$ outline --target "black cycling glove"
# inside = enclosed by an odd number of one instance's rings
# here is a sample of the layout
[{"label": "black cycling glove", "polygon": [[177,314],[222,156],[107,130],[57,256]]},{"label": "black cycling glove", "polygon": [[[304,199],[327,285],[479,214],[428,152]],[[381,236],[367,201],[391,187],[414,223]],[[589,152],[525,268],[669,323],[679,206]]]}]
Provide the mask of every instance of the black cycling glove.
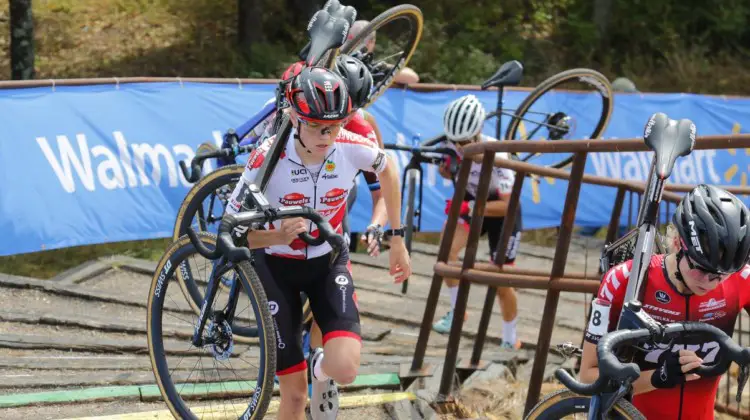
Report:
[{"label": "black cycling glove", "polygon": [[673,352],[667,349],[660,358],[658,367],[653,373],[651,380],[652,385],[656,388],[672,388],[684,382],[685,382],[685,375],[682,371],[682,366],[679,360],[679,352]]}]

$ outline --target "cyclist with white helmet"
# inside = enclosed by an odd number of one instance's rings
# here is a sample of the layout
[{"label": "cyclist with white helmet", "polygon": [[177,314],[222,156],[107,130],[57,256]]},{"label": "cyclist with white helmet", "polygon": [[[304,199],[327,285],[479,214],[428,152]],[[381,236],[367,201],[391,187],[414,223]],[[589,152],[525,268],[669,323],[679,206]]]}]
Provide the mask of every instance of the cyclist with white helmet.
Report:
[{"label": "cyclist with white helmet", "polygon": [[[462,156],[462,147],[468,143],[498,140],[482,134],[486,112],[482,104],[475,95],[466,95],[450,103],[444,114],[444,129],[449,145],[457,151],[458,157]],[[499,241],[511,191],[515,178],[515,173],[509,169],[494,167],[482,225],[482,235],[487,234],[492,260],[495,261],[495,251]],[[448,261],[457,261],[459,254],[467,245],[472,210],[475,202],[481,167],[481,163],[473,162],[460,215],[459,222],[449,254]],[[517,349],[521,346],[516,334],[517,300],[515,292],[512,288],[499,287],[497,294],[503,317],[502,347],[508,349]],[[451,311],[432,325],[433,329],[441,333],[448,333],[451,328],[458,290],[458,279],[447,278],[443,279],[451,296]],[[513,265],[520,242],[522,225],[520,205],[514,228],[507,247],[505,265]],[[450,162],[446,161],[439,169],[439,173],[445,178],[452,178],[449,168]],[[496,159],[509,159],[508,153],[496,153]],[[447,200],[445,211],[447,215],[451,205],[451,200]]]}]

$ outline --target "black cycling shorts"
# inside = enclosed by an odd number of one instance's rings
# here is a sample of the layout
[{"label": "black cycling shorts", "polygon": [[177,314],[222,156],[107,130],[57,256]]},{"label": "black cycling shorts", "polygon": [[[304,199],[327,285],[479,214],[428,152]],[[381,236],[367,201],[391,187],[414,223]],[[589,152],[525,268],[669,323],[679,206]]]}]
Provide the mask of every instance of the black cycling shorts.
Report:
[{"label": "black cycling shorts", "polygon": [[273,256],[261,249],[254,251],[254,266],[267,295],[270,310],[273,317],[276,331],[277,359],[277,375],[284,375],[305,370],[307,366],[302,349],[302,305],[300,292],[307,294],[315,318],[322,331],[324,344],[333,337],[350,337],[361,341],[359,316],[347,249],[343,251],[333,268],[329,266],[330,254],[310,259],[297,259]]},{"label": "black cycling shorts", "polygon": [[[483,219],[481,235],[487,234],[490,251],[491,261],[496,261],[496,250],[498,246],[505,217],[485,217]],[[504,265],[510,265],[514,263],[521,240],[522,222],[521,211],[519,206],[515,225],[506,248]],[[469,229],[471,218],[470,216],[460,216],[458,223],[466,229]],[[467,199],[474,199],[472,197],[467,196]]]}]

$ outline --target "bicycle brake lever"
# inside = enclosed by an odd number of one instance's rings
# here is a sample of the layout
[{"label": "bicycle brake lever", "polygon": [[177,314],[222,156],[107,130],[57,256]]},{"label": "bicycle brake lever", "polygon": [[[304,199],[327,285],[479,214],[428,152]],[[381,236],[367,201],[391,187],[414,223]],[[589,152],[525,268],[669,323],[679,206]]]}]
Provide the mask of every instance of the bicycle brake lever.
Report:
[{"label": "bicycle brake lever", "polygon": [[738,376],[738,385],[736,397],[736,401],[738,404],[741,400],[741,395],[746,384],[750,376],[750,365],[741,365],[740,368],[740,372]]}]

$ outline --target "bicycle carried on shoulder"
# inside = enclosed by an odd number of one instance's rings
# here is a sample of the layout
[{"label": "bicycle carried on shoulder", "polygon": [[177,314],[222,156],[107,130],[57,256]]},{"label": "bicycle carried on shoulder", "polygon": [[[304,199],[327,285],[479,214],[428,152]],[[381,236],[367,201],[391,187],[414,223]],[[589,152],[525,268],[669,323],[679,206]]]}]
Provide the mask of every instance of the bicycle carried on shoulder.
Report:
[{"label": "bicycle carried on shoulder", "polygon": [[[276,116],[270,133],[275,134],[284,141],[276,141],[267,155],[260,172],[260,178],[255,182],[263,190],[290,132],[291,127],[284,112],[276,112],[287,107],[283,95],[284,82],[282,81],[276,91],[276,101],[268,104],[256,115],[240,127],[224,136],[226,146],[217,151],[213,144],[202,145],[204,153],[198,153],[191,163],[189,173],[197,182],[190,190],[179,208],[173,231],[173,241],[186,234],[189,227],[202,231],[215,232],[222,217],[227,202],[237,182],[244,171],[244,165],[217,162],[218,169],[205,176],[201,174],[201,165],[207,159],[219,156],[232,162],[236,157],[254,147],[246,136],[275,111]],[[316,63],[331,68],[338,52],[367,54],[368,64],[379,71],[378,80],[374,83],[368,106],[392,84],[394,75],[406,66],[420,39],[423,23],[421,11],[413,5],[400,5],[387,10],[373,20],[354,38],[346,41],[336,38],[332,34],[340,35],[342,27],[333,28],[325,22],[330,14],[343,15],[353,22],[353,16],[335,0],[331,0],[312,20],[308,31],[312,40],[299,54],[306,59],[319,57]],[[203,295],[201,288],[191,277],[186,277],[185,281],[180,280],[183,291],[195,313],[199,313]],[[379,54],[361,52],[367,40],[376,30],[378,34],[378,42],[384,46]],[[311,320],[311,313],[307,306],[305,312],[308,325]]]},{"label": "bicycle carried on shoulder", "polygon": [[[576,413],[587,413],[588,419],[599,419],[614,414],[623,418],[642,419],[642,414],[623,398],[631,392],[633,382],[641,375],[638,366],[632,363],[623,365],[613,351],[631,344],[630,349],[638,350],[645,345],[655,345],[686,332],[712,334],[726,353],[726,358],[709,366],[703,366],[696,372],[700,375],[716,375],[724,372],[732,361],[746,366],[750,361],[750,350],[740,348],[722,331],[708,324],[687,322],[671,323],[664,326],[656,321],[642,309],[643,294],[645,290],[646,274],[655,247],[661,240],[656,226],[659,205],[664,187],[678,157],[690,155],[695,139],[695,125],[689,120],[673,121],[661,112],[650,117],[644,133],[644,141],[654,153],[650,171],[637,219],[637,229],[625,236],[631,241],[635,239],[632,258],[631,279],[628,283],[624,303],[616,330],[602,337],[597,346],[599,377],[594,384],[582,384],[561,368],[556,371],[556,377],[568,388],[546,396],[527,413],[526,419],[557,418]],[[609,265],[616,247],[605,248],[604,264]]]}]

